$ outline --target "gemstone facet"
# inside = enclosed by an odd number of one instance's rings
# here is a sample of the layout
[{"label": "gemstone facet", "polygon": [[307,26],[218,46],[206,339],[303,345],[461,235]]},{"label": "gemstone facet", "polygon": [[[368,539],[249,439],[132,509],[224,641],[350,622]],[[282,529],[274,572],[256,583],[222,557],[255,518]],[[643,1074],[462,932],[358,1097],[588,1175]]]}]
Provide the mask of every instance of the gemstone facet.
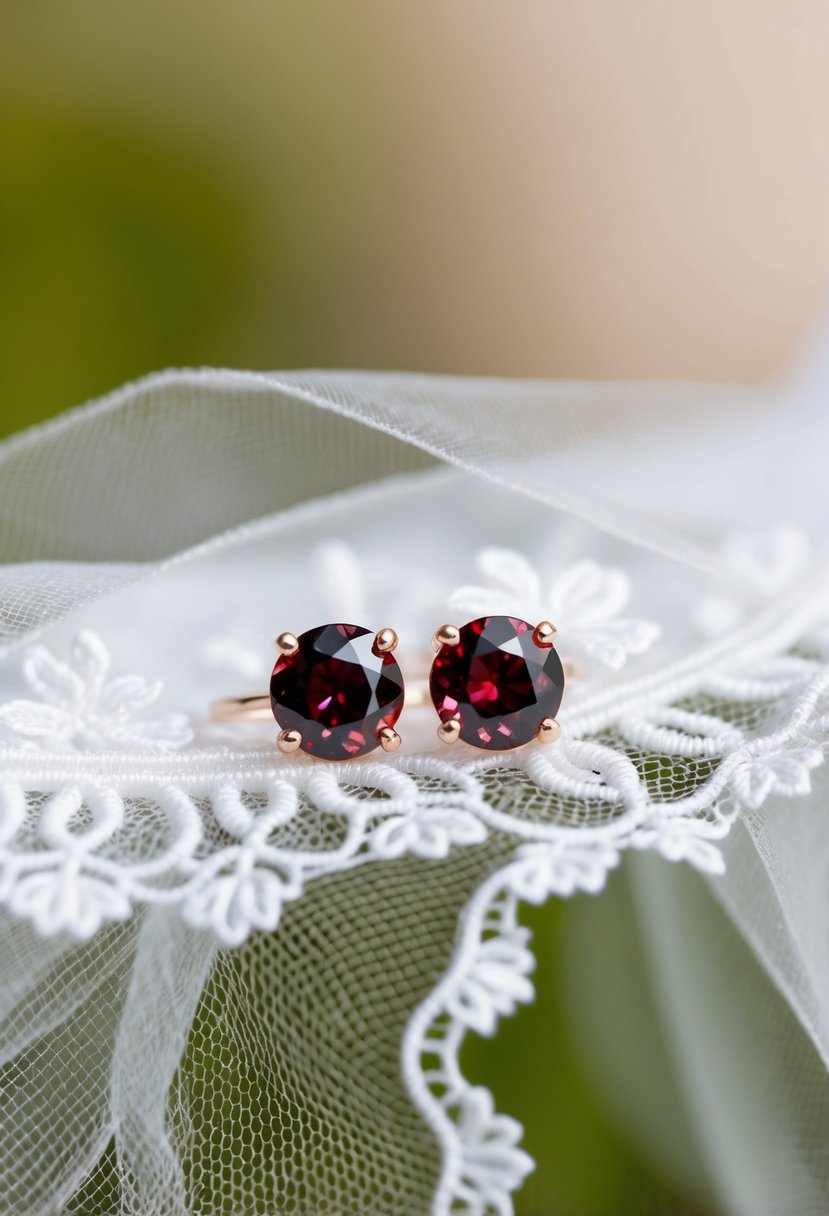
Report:
[{"label": "gemstone facet", "polygon": [[522,745],[534,739],[544,718],[554,718],[561,703],[564,686],[564,673],[560,658],[552,645],[539,644],[533,639],[534,626],[515,617],[491,616],[477,619],[461,627],[458,645],[441,645],[430,672],[430,694],[441,721],[458,720],[459,737],[475,747],[496,750],[508,750]]},{"label": "gemstone facet", "polygon": [[298,635],[298,647],[294,653],[280,655],[271,675],[270,694],[273,714],[281,730],[296,729],[302,736],[301,749],[314,756],[334,760],[347,760],[367,754],[379,746],[378,733],[386,726],[393,727],[403,707],[404,687],[402,672],[392,652],[378,652],[373,631],[351,624],[327,624]]}]

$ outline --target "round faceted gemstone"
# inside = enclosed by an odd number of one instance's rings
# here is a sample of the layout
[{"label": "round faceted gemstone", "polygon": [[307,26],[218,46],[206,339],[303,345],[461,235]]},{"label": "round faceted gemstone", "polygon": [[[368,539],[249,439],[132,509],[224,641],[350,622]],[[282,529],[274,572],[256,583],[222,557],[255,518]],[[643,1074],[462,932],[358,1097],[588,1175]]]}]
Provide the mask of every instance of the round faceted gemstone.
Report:
[{"label": "round faceted gemstone", "polygon": [[385,726],[394,726],[403,706],[404,684],[399,664],[391,653],[378,653],[374,648],[375,634],[370,630],[350,624],[328,624],[309,630],[298,637],[299,646],[296,653],[278,658],[271,677],[270,694],[273,714],[281,730],[296,729],[302,736],[301,748],[312,755],[330,760],[346,760],[367,754],[378,746],[378,732]]},{"label": "round faceted gemstone", "polygon": [[430,673],[430,693],[441,721],[457,718],[460,726],[460,738],[477,747],[495,750],[511,749],[522,745],[534,738],[544,717],[555,717],[563,696],[564,674],[560,658],[553,646],[539,646],[533,639],[534,626],[518,618],[503,616],[489,616],[472,621],[461,628],[459,645],[443,645],[437,654]]}]

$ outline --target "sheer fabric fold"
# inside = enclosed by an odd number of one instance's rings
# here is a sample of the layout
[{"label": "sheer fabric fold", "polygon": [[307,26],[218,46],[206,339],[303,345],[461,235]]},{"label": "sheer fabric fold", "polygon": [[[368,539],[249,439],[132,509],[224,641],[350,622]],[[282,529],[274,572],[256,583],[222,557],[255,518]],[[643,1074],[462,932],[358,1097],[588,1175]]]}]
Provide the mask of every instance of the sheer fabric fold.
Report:
[{"label": "sheer fabric fold", "polygon": [[[0,1186],[12,1213],[271,1216],[315,1212],[507,1212],[530,1167],[518,1124],[460,1071],[463,1036],[489,1033],[532,996],[533,959],[520,908],[586,891],[600,903],[608,874],[620,865],[630,892],[626,915],[649,977],[649,1017],[659,1025],[695,1154],[725,1210],[762,1216],[822,1210],[829,1182],[825,1132],[828,978],[824,753],[829,741],[829,483],[822,472],[829,427],[813,381],[760,390],[698,385],[565,384],[341,372],[275,374],[203,370],[160,373],[0,446],[0,1077]],[[485,762],[465,749],[441,749],[428,710],[406,709],[400,757],[332,771],[278,757],[267,734],[210,726],[210,698],[265,687],[270,638],[332,619],[396,627],[413,681],[434,626],[474,608],[558,617],[561,652],[584,668],[564,697],[561,746]],[[644,1121],[638,1133],[658,1157],[680,1159]],[[617,1078],[610,1032],[603,1041],[609,1077]]]}]

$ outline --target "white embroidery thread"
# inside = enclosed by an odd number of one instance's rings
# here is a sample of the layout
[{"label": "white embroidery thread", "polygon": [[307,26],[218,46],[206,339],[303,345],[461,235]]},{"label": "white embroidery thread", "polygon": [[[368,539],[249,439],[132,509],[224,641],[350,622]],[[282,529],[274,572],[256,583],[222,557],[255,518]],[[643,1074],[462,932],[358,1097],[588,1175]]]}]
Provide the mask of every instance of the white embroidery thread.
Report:
[{"label": "white embroidery thread", "polygon": [[[496,831],[515,841],[511,856],[473,895],[462,917],[462,931],[446,975],[411,1017],[403,1042],[404,1075],[412,1097],[441,1143],[443,1167],[433,1211],[512,1212],[512,1194],[532,1167],[515,1120],[495,1112],[488,1091],[467,1083],[457,1057],[465,1033],[493,1034],[500,1020],[534,998],[528,933],[518,922],[518,904],[599,891],[626,848],[647,849],[715,876],[725,870],[721,844],[739,811],[755,812],[768,798],[804,795],[829,743],[829,667],[823,654],[792,653],[799,640],[825,631],[827,606],[816,601],[805,614],[780,609],[741,628],[740,638],[711,644],[705,656],[625,685],[585,690],[563,721],[560,745],[501,756],[461,752],[450,760],[402,755],[341,768],[285,759],[258,745],[244,751],[187,749],[193,731],[182,714],[148,721],[141,715],[160,696],[161,685],[138,676],[108,678],[110,658],[100,637],[81,633],[64,664],[39,645],[29,652],[22,670],[34,698],[0,705],[0,724],[19,741],[0,746],[0,904],[45,936],[67,933],[82,941],[146,903],[174,905],[193,930],[212,932],[223,946],[238,946],[255,930],[276,930],[285,904],[302,896],[318,877],[359,865],[411,855],[438,862],[456,849],[480,846]],[[583,562],[558,576],[546,593],[525,558],[502,550],[485,550],[478,564],[486,586],[460,589],[452,603],[473,612],[510,611],[567,622],[574,645],[587,658],[617,670],[656,641],[656,626],[620,616],[631,594],[626,575]],[[120,853],[118,842],[137,830],[136,799],[157,824],[152,850]],[[531,818],[493,794],[501,778],[529,791],[537,806]],[[324,826],[325,843],[301,848],[294,828],[309,816]],[[588,810],[570,818],[571,803]]]}]

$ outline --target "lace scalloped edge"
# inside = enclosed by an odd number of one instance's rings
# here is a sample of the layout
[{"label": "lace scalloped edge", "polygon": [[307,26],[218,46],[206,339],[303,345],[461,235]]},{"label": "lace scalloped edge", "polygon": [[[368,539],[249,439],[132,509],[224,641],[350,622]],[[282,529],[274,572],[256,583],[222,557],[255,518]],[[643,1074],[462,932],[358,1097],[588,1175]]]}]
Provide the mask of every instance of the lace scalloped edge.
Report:
[{"label": "lace scalloped edge", "polygon": [[[587,738],[571,730],[554,749],[529,749],[519,759],[488,758],[465,765],[425,756],[349,766],[347,772],[308,763],[273,765],[263,752],[159,752],[130,758],[22,746],[0,750],[0,905],[44,935],[66,932],[83,941],[109,922],[126,920],[138,904],[175,904],[187,924],[212,931],[224,946],[240,945],[254,929],[276,930],[284,903],[298,899],[316,878],[367,863],[410,855],[439,861],[454,849],[482,844],[494,831],[516,839],[514,852],[474,893],[462,914],[452,961],[437,985],[411,1016],[402,1043],[402,1071],[409,1093],[441,1145],[442,1167],[432,1209],[438,1216],[463,1210],[473,1216],[511,1213],[513,1195],[534,1164],[520,1146],[520,1123],[495,1111],[489,1090],[469,1083],[460,1072],[459,1051],[466,1033],[494,1034],[500,1020],[534,998],[529,931],[518,921],[521,901],[538,904],[579,891],[599,893],[625,848],[653,850],[715,876],[725,871],[721,844],[740,812],[757,810],[769,797],[804,795],[829,743],[829,665],[781,647],[758,651],[756,642],[685,679],[665,681],[661,697],[652,685],[621,695],[615,705],[584,707],[578,715]],[[550,799],[573,800],[603,812],[576,824],[521,818],[488,801],[488,781],[520,768],[516,774]],[[656,800],[625,748],[710,763],[708,775],[679,798]],[[151,799],[164,818],[164,848],[138,862],[118,860],[113,843],[129,828],[130,798]],[[774,728],[748,735],[723,716],[688,708],[690,696],[701,693],[730,702],[774,705]],[[342,829],[333,848],[300,850],[285,843],[292,824],[310,806]],[[612,727],[620,736],[615,748],[595,734]]]}]

